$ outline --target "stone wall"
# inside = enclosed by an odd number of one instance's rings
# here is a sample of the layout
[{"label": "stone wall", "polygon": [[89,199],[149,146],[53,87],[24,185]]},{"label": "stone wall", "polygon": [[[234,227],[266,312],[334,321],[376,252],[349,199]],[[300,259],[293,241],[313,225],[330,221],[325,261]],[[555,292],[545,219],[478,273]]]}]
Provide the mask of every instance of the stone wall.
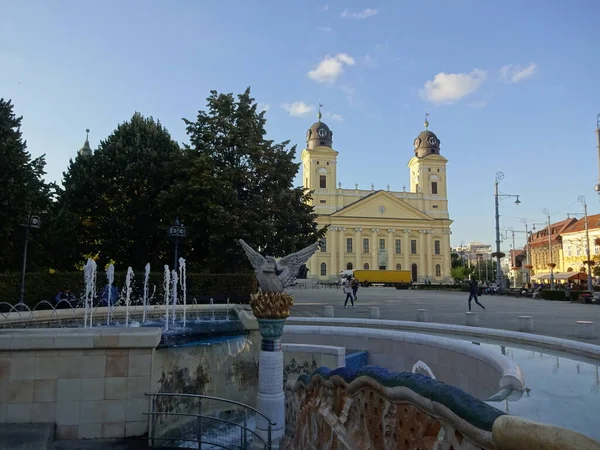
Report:
[{"label": "stone wall", "polygon": [[345,366],[345,349],[341,347],[322,345],[296,344],[282,344],[282,349],[284,356],[284,384],[289,380],[295,380],[299,375],[306,374],[310,374],[319,367],[324,367],[337,368]]},{"label": "stone wall", "polygon": [[148,411],[148,399],[144,394],[151,390],[151,376],[154,350],[160,341],[161,331],[157,328],[122,328],[118,329],[32,329],[0,330],[0,422],[7,423],[51,422],[57,423],[56,434],[58,439],[115,438],[140,435],[146,433],[147,419],[142,413]]}]

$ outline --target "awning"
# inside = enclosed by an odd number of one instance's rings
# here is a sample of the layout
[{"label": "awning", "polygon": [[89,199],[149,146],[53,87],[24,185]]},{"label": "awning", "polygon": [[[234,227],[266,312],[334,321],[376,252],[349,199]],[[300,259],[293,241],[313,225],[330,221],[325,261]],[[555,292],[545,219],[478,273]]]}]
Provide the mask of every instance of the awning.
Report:
[{"label": "awning", "polygon": [[531,280],[534,281],[549,280],[550,278],[550,274],[548,273],[543,273],[541,274],[536,274],[531,276]]},{"label": "awning", "polygon": [[[587,280],[587,274],[584,272],[562,272],[560,273],[555,273],[553,278],[557,281],[562,281],[569,280],[567,281],[576,280]],[[531,280],[533,281],[537,281],[550,280],[550,273],[543,273],[541,274],[532,275]]]}]

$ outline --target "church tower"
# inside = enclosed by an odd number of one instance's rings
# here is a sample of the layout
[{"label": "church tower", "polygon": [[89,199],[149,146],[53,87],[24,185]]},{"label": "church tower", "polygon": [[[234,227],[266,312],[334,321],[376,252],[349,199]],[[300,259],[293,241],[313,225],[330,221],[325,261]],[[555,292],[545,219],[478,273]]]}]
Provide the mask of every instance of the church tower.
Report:
[{"label": "church tower", "polygon": [[321,121],[322,116],[320,108],[317,117],[318,120],[308,129],[306,137],[306,147],[301,154],[302,164],[302,173],[304,188],[313,191],[313,197],[310,204],[315,207],[315,211],[319,214],[327,214],[335,211],[335,201],[337,177],[337,158],[338,152],[332,148],[333,134],[328,125]]},{"label": "church tower", "polygon": [[78,155],[82,156],[83,157],[87,157],[92,155],[92,151],[89,142],[89,134],[90,130],[86,128],[86,139],[83,145],[79,151],[78,150]]},{"label": "church tower", "polygon": [[408,166],[410,173],[410,192],[417,193],[421,193],[425,199],[434,200],[446,200],[447,196],[446,169],[447,159],[440,155],[440,146],[441,142],[435,134],[428,129],[429,125],[426,114],[426,119],[424,123],[425,128],[414,141],[414,146],[415,156],[409,161]]}]

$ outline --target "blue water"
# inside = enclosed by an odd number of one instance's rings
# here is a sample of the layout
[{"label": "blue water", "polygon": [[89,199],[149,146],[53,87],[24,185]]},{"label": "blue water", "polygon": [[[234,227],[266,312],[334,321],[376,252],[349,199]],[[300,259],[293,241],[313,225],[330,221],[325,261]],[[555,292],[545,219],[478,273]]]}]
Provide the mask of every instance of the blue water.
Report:
[{"label": "blue water", "polygon": [[[491,341],[478,341],[473,344],[494,352],[503,354],[520,366],[524,374],[526,390],[522,397],[515,401],[489,402],[489,404],[513,415],[540,422],[564,427],[579,432],[600,441],[600,367],[600,361],[546,350],[541,351],[531,347],[512,344],[506,345]],[[444,336],[464,341],[466,337]]]}]

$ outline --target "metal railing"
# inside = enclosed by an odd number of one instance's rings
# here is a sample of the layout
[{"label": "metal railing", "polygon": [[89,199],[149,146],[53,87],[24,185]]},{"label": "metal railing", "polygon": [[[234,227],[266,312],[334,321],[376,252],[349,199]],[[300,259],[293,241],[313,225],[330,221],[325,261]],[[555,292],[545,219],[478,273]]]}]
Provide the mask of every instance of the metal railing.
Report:
[{"label": "metal railing", "polygon": [[[146,393],[145,395],[151,398],[150,412],[144,414],[148,416],[148,434],[149,446],[153,447],[156,441],[179,441],[196,442],[198,450],[202,450],[204,444],[210,448],[216,447],[228,450],[272,450],[272,426],[276,425],[265,414],[254,408],[240,402],[217,397],[195,394],[159,393]],[[191,436],[175,437],[160,437],[156,436],[157,428],[157,420],[161,416],[189,417],[195,419],[195,440]],[[203,401],[215,401],[241,407],[243,412],[243,424],[230,420],[202,414]],[[207,422],[222,424],[239,433],[239,445],[232,443],[209,441],[204,438],[205,430],[204,426]],[[198,400],[197,413],[187,412],[157,411],[157,399],[161,397],[171,397]],[[249,413],[253,413],[263,418],[267,424],[267,435],[265,439],[248,426]]]}]

